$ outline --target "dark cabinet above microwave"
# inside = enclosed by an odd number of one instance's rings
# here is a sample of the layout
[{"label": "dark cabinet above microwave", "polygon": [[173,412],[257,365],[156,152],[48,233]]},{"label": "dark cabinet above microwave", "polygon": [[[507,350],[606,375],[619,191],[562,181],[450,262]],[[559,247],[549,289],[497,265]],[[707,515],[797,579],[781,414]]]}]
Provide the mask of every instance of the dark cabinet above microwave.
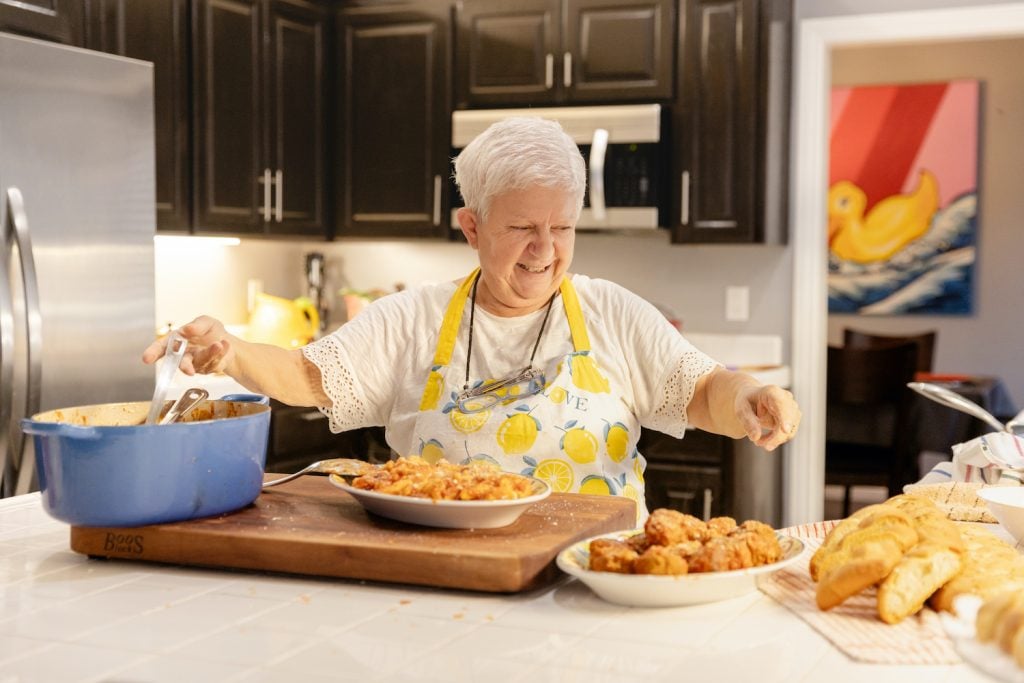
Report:
[{"label": "dark cabinet above microwave", "polygon": [[668,100],[672,97],[675,47],[675,2],[669,0],[464,0],[456,4],[456,108],[533,104],[595,103]]},{"label": "dark cabinet above microwave", "polygon": [[673,166],[670,185],[673,191],[672,220],[673,243],[760,243],[775,244],[784,243],[788,163],[789,80],[791,13],[790,0],[687,0],[681,4],[678,94],[672,110]]}]

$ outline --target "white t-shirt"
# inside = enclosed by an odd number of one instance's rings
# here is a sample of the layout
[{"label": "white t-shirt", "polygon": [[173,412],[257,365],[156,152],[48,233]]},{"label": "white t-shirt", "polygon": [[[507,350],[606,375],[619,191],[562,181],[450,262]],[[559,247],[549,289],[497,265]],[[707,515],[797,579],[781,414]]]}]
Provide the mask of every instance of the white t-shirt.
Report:
[{"label": "white t-shirt", "polygon": [[[330,428],[335,432],[370,426],[385,425],[387,443],[400,455],[414,454],[413,430],[427,377],[432,365],[444,313],[458,283],[448,282],[413,288],[381,298],[335,332],[303,348],[305,356],[321,370],[324,392],[332,399],[332,406],[322,409],[330,420]],[[681,438],[687,425],[686,408],[693,395],[696,381],[716,367],[715,361],[691,345],[650,302],[611,282],[576,274],[572,276],[589,333],[593,357],[640,425]],[[495,378],[527,366],[546,310],[542,309],[523,317],[502,318],[475,307],[470,379]],[[553,376],[556,364],[574,349],[560,295],[554,301],[533,364]],[[449,368],[449,382],[464,383],[470,311],[467,304]]]}]

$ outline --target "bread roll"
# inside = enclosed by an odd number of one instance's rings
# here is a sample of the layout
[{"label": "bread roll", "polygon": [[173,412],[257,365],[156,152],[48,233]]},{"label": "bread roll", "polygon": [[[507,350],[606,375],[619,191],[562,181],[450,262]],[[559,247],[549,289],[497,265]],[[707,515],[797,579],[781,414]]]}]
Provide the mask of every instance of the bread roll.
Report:
[{"label": "bread roll", "polygon": [[987,599],[1005,591],[1024,590],[1024,558],[1010,545],[987,530],[977,527],[959,526],[966,549],[963,553],[963,567],[960,573],[937,591],[929,600],[929,604],[933,609],[952,612],[955,598],[963,594],[971,594]]},{"label": "bread roll", "polygon": [[824,568],[821,573],[816,592],[816,601],[820,610],[827,610],[833,608],[864,589],[879,582],[889,574],[902,557],[903,549],[897,537],[890,533],[880,533],[868,542],[851,544],[830,556],[839,558],[832,565]]},{"label": "bread roll", "polygon": [[820,567],[825,558],[836,550],[846,536],[859,529],[863,519],[893,509],[882,504],[877,504],[862,508],[843,520],[831,530],[820,547],[813,555],[809,564],[809,572],[813,581],[818,581],[821,572]]},{"label": "bread roll", "polygon": [[1024,593],[1013,591],[1000,593],[982,604],[977,613],[976,620],[976,638],[982,642],[989,642],[995,640],[997,626],[1002,620],[1005,614],[1019,604],[1024,597]]},{"label": "bread roll", "polygon": [[926,541],[918,543],[907,552],[880,584],[877,599],[878,613],[883,622],[895,624],[912,614],[917,613],[932,594],[956,575],[962,568],[961,554],[945,545]]}]

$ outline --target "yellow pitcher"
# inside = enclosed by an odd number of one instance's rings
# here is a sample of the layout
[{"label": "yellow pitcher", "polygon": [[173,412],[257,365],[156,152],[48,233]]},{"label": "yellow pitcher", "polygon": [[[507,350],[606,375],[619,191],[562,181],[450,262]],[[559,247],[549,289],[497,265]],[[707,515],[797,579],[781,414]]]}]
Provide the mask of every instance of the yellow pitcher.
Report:
[{"label": "yellow pitcher", "polygon": [[285,348],[292,349],[305,345],[314,339],[319,328],[319,314],[309,299],[302,297],[292,300],[257,292],[254,307],[249,317],[246,338],[250,341],[272,344]]}]

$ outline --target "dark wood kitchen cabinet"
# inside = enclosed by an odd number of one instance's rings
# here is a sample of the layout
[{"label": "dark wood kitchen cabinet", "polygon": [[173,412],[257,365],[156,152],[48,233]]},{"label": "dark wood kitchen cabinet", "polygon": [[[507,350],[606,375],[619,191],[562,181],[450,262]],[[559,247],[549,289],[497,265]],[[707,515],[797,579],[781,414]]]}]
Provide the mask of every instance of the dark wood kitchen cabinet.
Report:
[{"label": "dark wood kitchen cabinet", "polygon": [[628,101],[668,100],[672,97],[675,51],[675,1],[669,0],[463,0],[456,5],[457,26],[456,49],[456,108],[515,105],[604,103]]},{"label": "dark wood kitchen cabinet", "polygon": [[326,5],[300,0],[193,0],[193,123],[195,132],[193,229],[197,233],[328,236],[327,194],[328,182],[328,116],[330,77],[328,60],[330,16]]},{"label": "dark wood kitchen cabinet", "polygon": [[0,32],[9,32],[81,47],[84,43],[84,7],[83,0],[0,0]]},{"label": "dark wood kitchen cabinet", "polygon": [[156,195],[157,229],[162,232],[189,231],[191,224],[191,147],[189,47],[190,43],[188,0],[89,0],[86,9],[86,46],[91,49],[147,61],[153,63],[156,164]]},{"label": "dark wood kitchen cabinet", "polygon": [[291,473],[319,460],[334,458],[354,458],[376,463],[388,461],[393,454],[384,441],[384,431],[382,427],[363,428],[332,434],[327,417],[318,408],[291,406],[271,400],[271,416],[265,469],[269,472]]},{"label": "dark wood kitchen cabinet", "polygon": [[643,430],[637,449],[648,459],[644,478],[648,510],[671,508],[706,520],[711,517],[733,514],[732,490],[728,483],[731,479],[732,455],[732,439],[698,430],[688,430],[684,438],[680,440],[653,430]]},{"label": "dark wood kitchen cabinet", "polygon": [[677,96],[672,111],[672,130],[674,136],[671,215],[674,242],[737,242],[782,243],[785,238],[784,220],[786,208],[790,42],[790,0],[682,0],[679,22],[680,41]]},{"label": "dark wood kitchen cabinet", "polygon": [[337,16],[338,66],[338,156],[336,236],[444,237],[449,231],[443,217],[450,170],[450,16],[446,4],[424,3],[343,8]]}]

